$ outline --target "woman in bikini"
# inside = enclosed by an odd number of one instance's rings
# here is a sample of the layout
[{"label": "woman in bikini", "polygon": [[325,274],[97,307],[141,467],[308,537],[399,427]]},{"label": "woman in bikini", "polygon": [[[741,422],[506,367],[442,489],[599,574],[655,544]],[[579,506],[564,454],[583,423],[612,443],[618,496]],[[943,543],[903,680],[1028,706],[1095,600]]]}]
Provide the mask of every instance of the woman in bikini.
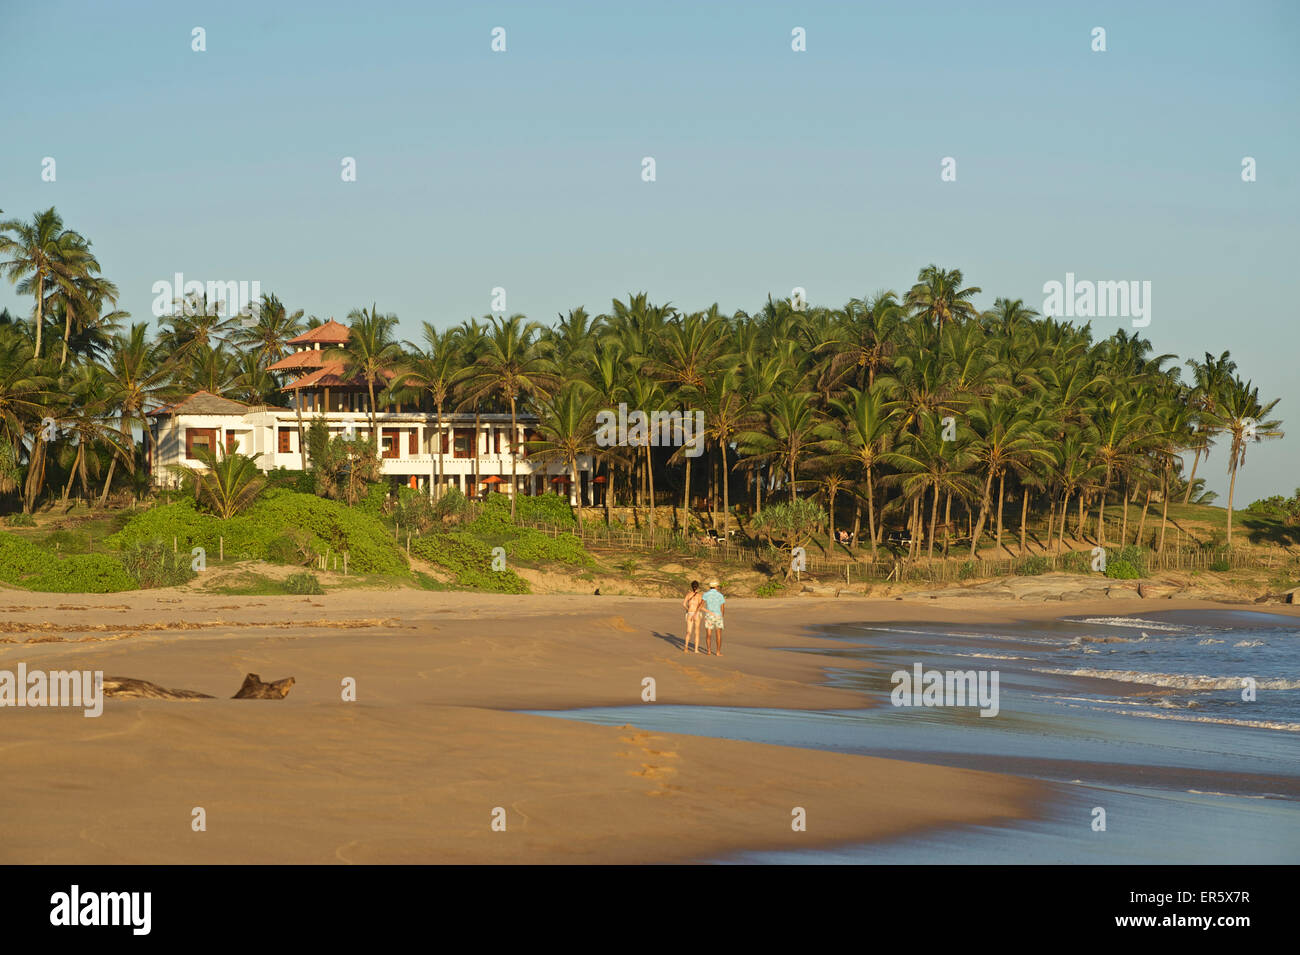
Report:
[{"label": "woman in bikini", "polygon": [[682,604],[686,612],[686,636],[684,640],[682,653],[686,652],[693,635],[694,639],[694,652],[698,654],[699,633],[703,599],[699,589],[699,581],[692,581],[690,590],[684,598]]}]

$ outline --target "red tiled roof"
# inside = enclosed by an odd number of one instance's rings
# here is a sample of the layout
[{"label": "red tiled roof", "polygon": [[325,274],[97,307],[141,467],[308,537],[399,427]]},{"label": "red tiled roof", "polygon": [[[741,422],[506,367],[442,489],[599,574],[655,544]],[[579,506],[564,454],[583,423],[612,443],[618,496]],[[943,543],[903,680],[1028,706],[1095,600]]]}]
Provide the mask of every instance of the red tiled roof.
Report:
[{"label": "red tiled roof", "polygon": [[246,412],[250,406],[236,400],[224,398],[206,391],[198,391],[179,401],[148,413],[155,416],[186,414],[240,415]]},{"label": "red tiled roof", "polygon": [[[358,373],[349,378],[344,377],[344,361],[326,361],[323,366],[304,375],[285,386],[282,390],[287,391],[308,387],[338,387],[347,386],[362,387],[366,384],[363,376]],[[390,380],[397,376],[395,371],[386,370],[382,373]]]},{"label": "red tiled roof", "polygon": [[276,371],[303,368],[318,368],[324,365],[329,352],[325,350],[310,349],[290,354],[267,367],[267,371]]},{"label": "red tiled roof", "polygon": [[332,344],[345,343],[349,337],[349,329],[332,318],[326,322],[288,341],[290,345],[317,343],[326,344]]}]

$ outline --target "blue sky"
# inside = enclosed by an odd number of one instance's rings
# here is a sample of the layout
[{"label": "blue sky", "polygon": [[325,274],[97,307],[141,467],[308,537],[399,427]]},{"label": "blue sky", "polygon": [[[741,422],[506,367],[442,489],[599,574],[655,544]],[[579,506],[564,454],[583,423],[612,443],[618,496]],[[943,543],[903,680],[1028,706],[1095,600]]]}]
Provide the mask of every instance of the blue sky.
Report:
[{"label": "blue sky", "polygon": [[[292,306],[327,318],[371,302],[401,317],[408,337],[427,319],[442,327],[489,311],[492,287],[506,288],[509,308],[545,322],[580,304],[595,312],[632,290],[687,308],[751,309],[800,285],[814,304],[833,304],[886,287],[904,292],[924,264],[961,268],[988,306],[998,294],[1041,306],[1044,282],[1065,278],[1152,281],[1152,322],[1142,333],[1179,359],[1229,349],[1297,436],[1252,448],[1238,484],[1238,502],[1300,486],[1300,324],[1283,285],[1295,270],[1299,226],[1300,3],[1103,3],[871,3],[299,3],[81,2],[0,0],[0,51],[8,81],[0,157],[0,207],[8,218],[56,205],[68,225],[88,236],[136,321],[150,318],[153,282],[172,277],[257,280]],[[1226,459],[1220,453],[1199,471],[1226,497]],[[1242,157],[1256,158],[1258,181],[1241,182]],[[342,157],[356,158],[357,182],[341,181]],[[942,157],[957,160],[956,182],[940,181]],[[1091,51],[1091,29],[1106,28],[1107,52]],[[491,52],[491,30],[505,27],[507,52]],[[40,180],[44,156],[56,158],[57,182]],[[655,157],[657,181],[641,181],[642,157]],[[791,51],[792,28],[806,29],[807,52]],[[190,50],[193,27],[206,29],[206,53]],[[0,306],[27,310],[4,282]],[[1101,337],[1123,323],[1095,319]]]}]

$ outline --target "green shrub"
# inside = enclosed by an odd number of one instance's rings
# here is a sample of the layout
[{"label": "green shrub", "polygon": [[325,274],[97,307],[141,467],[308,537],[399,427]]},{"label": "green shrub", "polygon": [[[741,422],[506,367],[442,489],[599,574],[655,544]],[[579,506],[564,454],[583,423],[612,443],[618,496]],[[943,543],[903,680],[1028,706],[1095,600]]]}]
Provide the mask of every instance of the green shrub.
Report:
[{"label": "green shrub", "polygon": [[[201,545],[211,554],[218,552],[219,538],[224,538],[224,555],[229,559],[273,560],[291,556],[292,548],[283,540],[275,545],[276,558],[272,556],[272,543],[287,535],[304,554],[349,553],[349,570],[364,573],[406,574],[407,562],[396,542],[378,519],[340,502],[283,489],[267,491],[244,513],[226,520],[196,510],[192,501],[186,500],[153,508],[132,518],[123,529],[105,539],[109,547],[125,548],[141,542],[158,540],[169,546],[174,539],[182,552]],[[305,560],[296,557],[285,562],[302,564]]]},{"label": "green shrub", "polygon": [[1015,571],[1016,575],[1027,576],[1040,575],[1050,570],[1050,563],[1044,555],[1033,555],[1023,558],[1016,566]]},{"label": "green shrub", "polygon": [[[516,518],[522,522],[544,523],[564,527],[570,527],[576,524],[576,518],[567,497],[554,493],[547,493],[537,496],[519,496],[516,501]],[[508,501],[505,508],[508,514],[509,508]]]},{"label": "green shrub", "polygon": [[304,571],[288,576],[283,583],[285,593],[300,595],[322,595],[324,591],[317,577],[309,572]]},{"label": "green shrub", "polygon": [[6,524],[13,526],[31,527],[36,525],[36,521],[32,515],[20,512],[6,516]]},{"label": "green shrub", "polygon": [[6,533],[0,533],[0,580],[32,591],[70,593],[108,593],[135,589],[136,582],[114,555],[94,554],[59,555],[49,549]]},{"label": "green shrub", "polygon": [[431,534],[412,541],[411,550],[413,555],[451,571],[456,575],[457,585],[463,588],[493,592],[522,594],[530,592],[527,582],[512,570],[492,571],[492,547],[462,530],[448,533]]},{"label": "green shrub", "polygon": [[434,505],[434,514],[439,521],[446,520],[454,522],[460,522],[468,516],[470,508],[469,502],[461,490],[453,485],[444,489],[441,495]]},{"label": "green shrub", "polygon": [[553,537],[540,531],[528,529],[520,529],[519,535],[504,546],[511,559],[533,563],[557,562],[577,566],[592,566],[594,561],[578,537],[566,534]]},{"label": "green shrub", "polygon": [[1128,561],[1123,559],[1107,560],[1105,574],[1106,578],[1127,580],[1142,578],[1142,573]]},{"label": "green shrub", "polygon": [[1208,563],[1208,570],[1215,572],[1227,572],[1231,569],[1230,564],[1226,557],[1219,557]]},{"label": "green shrub", "polygon": [[1091,571],[1091,558],[1086,552],[1078,551],[1070,551],[1061,556],[1060,565],[1062,570],[1073,573],[1086,573]]},{"label": "green shrub", "polygon": [[782,583],[775,579],[771,579],[764,582],[758,586],[755,592],[756,596],[764,598],[776,596],[784,592],[784,587]]},{"label": "green shrub", "polygon": [[192,558],[190,552],[174,553],[169,544],[159,541],[138,543],[122,551],[120,556],[123,566],[134,579],[139,587],[144,589],[182,585],[198,576],[192,567]]},{"label": "green shrub", "polygon": [[1115,579],[1133,579],[1145,576],[1146,562],[1145,552],[1140,548],[1133,545],[1127,545],[1120,547],[1106,549],[1106,577],[1116,577],[1110,573],[1111,564],[1118,563],[1125,565],[1134,572],[1131,576],[1119,577]]},{"label": "green shrub", "polygon": [[267,546],[267,559],[271,562],[304,566],[314,564],[318,553],[313,546],[312,535],[300,528],[294,527],[289,529],[283,534],[271,540]]},{"label": "green shrub", "polygon": [[972,560],[966,560],[958,567],[958,578],[961,580],[966,580],[974,578],[977,573],[977,566]]}]

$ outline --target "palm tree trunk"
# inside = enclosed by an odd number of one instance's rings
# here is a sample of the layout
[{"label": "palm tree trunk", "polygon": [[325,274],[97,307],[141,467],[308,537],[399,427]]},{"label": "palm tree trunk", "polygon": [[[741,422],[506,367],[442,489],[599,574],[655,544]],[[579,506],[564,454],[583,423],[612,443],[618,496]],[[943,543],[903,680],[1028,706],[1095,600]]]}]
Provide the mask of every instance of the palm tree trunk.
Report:
[{"label": "palm tree trunk", "polygon": [[685,479],[683,501],[683,508],[685,516],[685,529],[689,534],[690,522],[690,503],[691,481],[691,471],[692,459],[689,455],[685,457]]},{"label": "palm tree trunk", "polygon": [[107,477],[105,481],[99,502],[100,507],[104,506],[111,487],[111,483],[113,478],[118,459],[115,454],[111,459]]},{"label": "palm tree trunk", "polygon": [[645,447],[645,464],[647,476],[649,493],[649,507],[651,538],[651,545],[653,549],[655,529],[657,525],[656,518],[653,464],[650,445],[647,440]]},{"label": "palm tree trunk", "polygon": [[1123,501],[1123,516],[1121,524],[1121,539],[1120,543],[1123,547],[1127,542],[1127,533],[1128,511],[1130,487],[1130,479],[1126,477]]},{"label": "palm tree trunk", "polygon": [[1163,553],[1167,518],[1168,500],[1169,470],[1170,466],[1167,463],[1162,475],[1162,508],[1161,525],[1159,537],[1158,553]]},{"label": "palm tree trunk", "polygon": [[933,489],[933,495],[929,534],[927,559],[932,562],[935,539],[938,508],[938,503],[940,495],[940,491],[937,481]]},{"label": "palm tree trunk", "polygon": [[518,437],[516,407],[516,400],[513,393],[510,398],[511,416],[511,425],[512,423],[510,446],[512,462],[511,503],[511,521],[515,521],[516,509],[516,498],[518,493],[517,474],[517,461]]},{"label": "palm tree trunk", "polygon": [[1230,464],[1230,484],[1227,511],[1227,545],[1230,549],[1232,545],[1233,529],[1233,504],[1235,489],[1235,482],[1237,474],[1237,466],[1238,456],[1234,447],[1234,452]]},{"label": "palm tree trunk", "polygon": [[952,491],[949,490],[946,496],[945,505],[945,515],[943,552],[943,556],[946,560],[949,550],[951,519]]},{"label": "palm tree trunk", "polygon": [[475,413],[474,434],[472,439],[473,451],[473,481],[470,491],[470,496],[476,497],[479,486],[479,462],[480,456],[479,452],[480,430],[480,411],[476,404]]},{"label": "palm tree trunk", "polygon": [[723,493],[723,512],[724,520],[723,529],[724,541],[729,540],[729,487],[726,452],[726,444],[724,440],[721,444],[722,483]]},{"label": "palm tree trunk", "polygon": [[66,506],[68,498],[77,475],[77,468],[84,453],[84,444],[79,442],[78,449],[71,467],[68,481],[62,493],[61,505]]},{"label": "palm tree trunk", "polygon": [[997,519],[995,541],[995,551],[1002,549],[1003,518],[1003,507],[1005,499],[1005,471],[999,475],[999,498],[997,512]]},{"label": "palm tree trunk", "polygon": [[869,466],[866,470],[868,501],[868,527],[871,543],[872,560],[875,561],[877,553],[877,540],[874,510],[874,492],[873,469]]},{"label": "palm tree trunk", "polygon": [[987,474],[986,481],[980,506],[979,513],[975,526],[971,532],[971,558],[976,557],[979,539],[982,535],[986,518],[994,472],[991,467]]},{"label": "palm tree trunk", "polygon": [[34,357],[38,360],[41,356],[43,325],[43,304],[44,272],[38,268],[37,275],[35,348]]},{"label": "palm tree trunk", "polygon": [[1064,491],[1061,509],[1060,526],[1058,532],[1057,552],[1060,553],[1063,549],[1063,542],[1068,516],[1068,506],[1071,495],[1071,491],[1067,487]]},{"label": "palm tree trunk", "polygon": [[1153,492],[1153,488],[1148,485],[1146,496],[1142,510],[1138,528],[1135,537],[1135,544],[1139,546],[1141,545],[1147,515]]},{"label": "palm tree trunk", "polygon": [[1098,546],[1106,547],[1105,536],[1104,513],[1105,501],[1109,491],[1110,481],[1110,476],[1108,471],[1107,479],[1099,497],[1098,514],[1097,537]]},{"label": "palm tree trunk", "polygon": [[1199,448],[1194,451],[1193,467],[1190,474],[1182,503],[1185,505],[1189,502],[1190,496],[1195,478],[1201,452]]},{"label": "palm tree trunk", "polygon": [[1023,488],[1022,507],[1022,511],[1020,521],[1020,549],[1021,557],[1025,555],[1027,550],[1026,535],[1026,526],[1029,497],[1029,489],[1027,485]]},{"label": "palm tree trunk", "polygon": [[70,329],[72,317],[72,309],[65,304],[65,323],[64,338],[62,344],[62,350],[60,364],[60,368],[63,368],[66,363],[68,352],[68,340],[70,336]]},{"label": "palm tree trunk", "polygon": [[439,402],[436,407],[437,447],[437,472],[435,486],[435,500],[440,499],[444,477],[444,450],[445,440],[443,426],[443,403]]},{"label": "palm tree trunk", "polygon": [[576,506],[579,530],[582,531],[584,527],[581,495],[576,456],[570,460],[570,472],[572,483],[577,502]]},{"label": "palm tree trunk", "polygon": [[833,552],[835,541],[835,516],[834,505],[836,490],[833,484],[827,488],[829,501],[828,508],[829,520],[828,531],[829,535],[828,544],[828,552]]}]

